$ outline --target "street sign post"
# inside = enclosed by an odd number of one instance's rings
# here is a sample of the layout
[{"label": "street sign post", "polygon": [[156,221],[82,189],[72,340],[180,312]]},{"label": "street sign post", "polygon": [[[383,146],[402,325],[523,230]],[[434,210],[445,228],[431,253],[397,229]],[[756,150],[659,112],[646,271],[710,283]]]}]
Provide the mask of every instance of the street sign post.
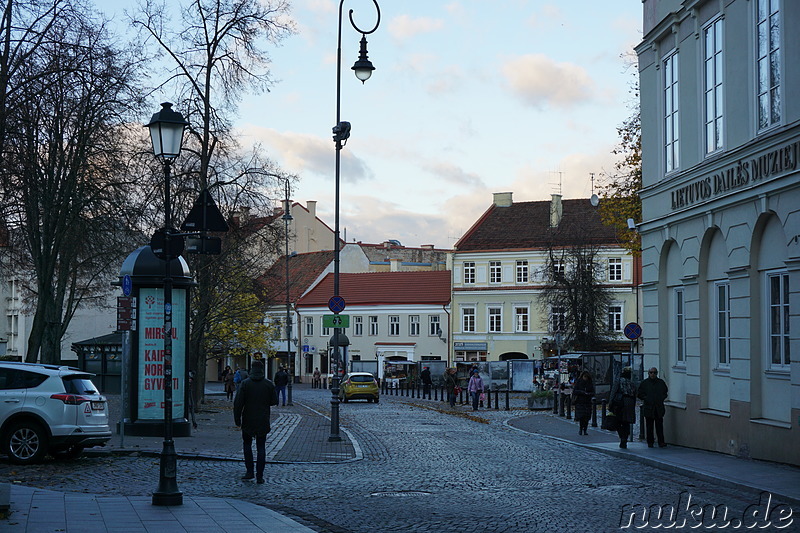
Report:
[{"label": "street sign post", "polygon": [[334,315],[323,315],[323,328],[348,328],[350,316],[348,315],[336,314]]}]

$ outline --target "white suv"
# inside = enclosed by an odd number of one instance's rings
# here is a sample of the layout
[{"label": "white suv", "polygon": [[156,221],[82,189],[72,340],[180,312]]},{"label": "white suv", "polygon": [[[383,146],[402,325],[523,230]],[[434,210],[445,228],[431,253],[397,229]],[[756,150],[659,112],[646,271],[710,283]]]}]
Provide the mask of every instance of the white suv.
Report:
[{"label": "white suv", "polygon": [[99,394],[91,379],[93,375],[72,367],[40,364],[0,361],[0,453],[5,453],[12,462],[19,464],[27,464],[38,462],[48,453],[56,457],[74,458],[80,455],[84,448],[105,445],[111,436],[106,398]]}]

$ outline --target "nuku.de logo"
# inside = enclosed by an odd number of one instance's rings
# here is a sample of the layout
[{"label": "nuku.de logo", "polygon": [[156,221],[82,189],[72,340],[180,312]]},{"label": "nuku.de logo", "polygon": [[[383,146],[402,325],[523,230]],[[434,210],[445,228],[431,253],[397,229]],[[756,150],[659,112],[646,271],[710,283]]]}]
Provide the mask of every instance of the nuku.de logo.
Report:
[{"label": "nuku.de logo", "polygon": [[793,525],[793,510],[789,505],[773,502],[773,495],[767,492],[762,492],[758,503],[749,505],[739,517],[733,516],[725,504],[701,504],[693,502],[693,496],[685,491],[680,493],[677,504],[626,504],[621,508],[620,529],[641,529],[645,528],[678,529],[743,529],[747,530],[768,528],[783,529]]}]

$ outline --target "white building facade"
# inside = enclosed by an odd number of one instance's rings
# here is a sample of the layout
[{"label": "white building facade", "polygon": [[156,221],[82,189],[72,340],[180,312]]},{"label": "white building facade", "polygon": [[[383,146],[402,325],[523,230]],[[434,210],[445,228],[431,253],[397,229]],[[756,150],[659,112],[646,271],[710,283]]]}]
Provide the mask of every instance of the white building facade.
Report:
[{"label": "white building facade", "polygon": [[643,322],[645,365],[658,367],[670,390],[666,424],[668,442],[746,457],[800,464],[800,311],[800,99],[793,98],[800,87],[800,71],[792,67],[800,62],[800,42],[792,36],[800,17],[800,3],[792,0],[741,0],[715,1],[644,0],[644,40],[638,47],[641,93],[643,180],[643,221],[640,226],[643,250]]}]

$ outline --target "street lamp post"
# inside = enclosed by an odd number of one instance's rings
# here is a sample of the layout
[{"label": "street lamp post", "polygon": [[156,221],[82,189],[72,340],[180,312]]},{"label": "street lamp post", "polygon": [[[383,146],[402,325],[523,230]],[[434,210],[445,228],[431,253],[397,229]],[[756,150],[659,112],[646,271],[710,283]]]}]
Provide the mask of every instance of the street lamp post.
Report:
[{"label": "street lamp post", "polygon": [[288,179],[285,180],[285,204],[283,218],[285,225],[285,254],[286,294],[286,332],[287,338],[286,342],[287,360],[289,367],[288,396],[288,405],[293,406],[292,389],[294,377],[294,357],[291,351],[291,343],[292,325],[290,295],[289,242],[289,223],[293,218],[290,211],[290,184]]},{"label": "street lamp post", "polygon": [[[340,121],[341,60],[342,9],[345,0],[340,0],[338,20],[336,91],[336,124],[333,129],[333,139],[335,144],[335,217],[334,252],[334,299],[339,300],[340,248],[340,153],[350,134],[350,123]],[[339,379],[340,347],[339,336],[341,328],[336,327],[333,333],[333,352],[335,364],[335,370],[331,385],[331,433],[328,441],[340,441],[339,426]],[[373,0],[377,13],[377,20],[372,30],[368,31],[361,30],[355,23],[353,19],[353,10],[349,9],[349,17],[352,27],[361,34],[359,59],[352,67],[357,78],[363,83],[370,77],[374,67],[367,57],[367,44],[366,35],[374,32],[378,28],[380,21],[380,10],[377,0]],[[333,310],[334,314],[339,314],[340,310]]]},{"label": "street lamp post", "polygon": [[165,506],[182,505],[183,499],[177,485],[177,458],[173,438],[173,386],[172,363],[172,277],[171,268],[172,260],[178,257],[183,250],[183,237],[178,236],[171,219],[170,176],[172,161],[180,154],[183,131],[188,124],[181,114],[172,110],[172,103],[162,103],[162,109],[152,116],[149,127],[155,157],[161,161],[164,169],[164,227],[156,233],[156,237],[163,240],[163,255],[166,265],[164,281],[164,324],[162,333],[164,350],[163,365],[164,401],[164,438],[160,461],[160,472],[158,490],[152,494],[152,504]]}]

